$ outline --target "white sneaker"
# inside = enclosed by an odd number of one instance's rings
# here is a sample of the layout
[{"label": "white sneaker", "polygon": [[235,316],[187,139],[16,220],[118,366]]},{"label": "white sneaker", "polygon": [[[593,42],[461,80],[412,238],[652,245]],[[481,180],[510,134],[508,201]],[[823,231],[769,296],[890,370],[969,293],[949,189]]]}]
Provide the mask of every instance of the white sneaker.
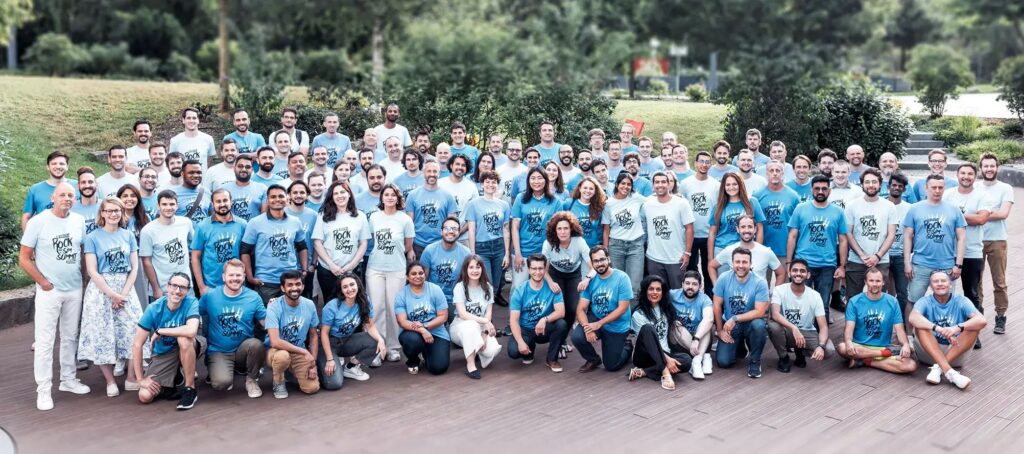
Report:
[{"label": "white sneaker", "polygon": [[71,380],[62,381],[59,386],[59,391],[68,392],[81,395],[86,394],[90,392],[90,388],[86,385],[82,383],[76,378]]},{"label": "white sneaker", "polygon": [[125,382],[124,389],[126,392],[129,391],[136,391],[140,390],[141,387],[138,382],[135,382],[126,380]]},{"label": "white sneaker", "polygon": [[257,381],[251,378],[246,378],[245,384],[245,388],[249,398],[258,398],[262,396],[262,391]]},{"label": "white sneaker", "polygon": [[971,383],[971,379],[961,374],[956,370],[951,368],[950,370],[945,373],[945,378],[951,383],[960,389],[966,389],[969,385]]},{"label": "white sneaker", "polygon": [[111,383],[106,385],[106,393],[107,397],[115,397],[119,395],[120,391],[116,383]]},{"label": "white sneaker", "polygon": [[375,356],[374,360],[371,362],[370,367],[373,368],[378,368],[382,366],[382,361],[380,356]]},{"label": "white sneaker", "polygon": [[389,350],[386,360],[389,362],[397,362],[401,360],[401,355],[399,351],[397,350]]},{"label": "white sneaker", "polygon": [[343,370],[343,377],[353,379],[359,381],[365,381],[370,378],[369,374],[363,371],[360,365],[355,365],[351,367],[345,367]]},{"label": "white sneaker", "polygon": [[703,366],[696,361],[692,362],[689,371],[692,377],[697,380],[701,380],[705,379],[705,375],[703,371]]},{"label": "white sneaker", "polygon": [[927,375],[926,380],[929,384],[936,385],[941,382],[941,375],[942,375],[940,366],[934,363],[931,367]]},{"label": "white sneaker", "polygon": [[37,409],[41,411],[45,411],[52,410],[54,407],[53,401],[51,397],[51,393],[48,391],[42,391],[37,393]]},{"label": "white sneaker", "polygon": [[709,375],[713,373],[713,361],[711,355],[708,353],[704,353],[701,363],[702,367],[702,371],[704,375]]},{"label": "white sneaker", "polygon": [[115,377],[125,376],[126,370],[126,361],[122,360],[115,361],[115,365],[113,373]]}]

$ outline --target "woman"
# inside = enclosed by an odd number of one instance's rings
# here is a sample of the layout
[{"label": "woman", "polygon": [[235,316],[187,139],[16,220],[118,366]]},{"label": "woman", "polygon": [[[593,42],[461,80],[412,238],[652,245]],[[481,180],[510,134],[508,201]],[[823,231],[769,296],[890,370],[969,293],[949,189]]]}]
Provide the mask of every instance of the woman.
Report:
[{"label": "woman", "polygon": [[416,260],[412,247],[415,230],[413,221],[404,210],[405,204],[399,188],[393,184],[386,184],[381,193],[377,211],[370,216],[369,223],[375,245],[368,259],[366,269],[366,281],[373,310],[376,315],[375,324],[385,338],[389,350],[386,359],[392,363],[400,360],[399,330],[395,315],[396,298],[406,282],[405,270],[407,261]]},{"label": "woman", "polygon": [[314,225],[312,236],[316,253],[319,258],[316,273],[321,290],[326,299],[338,294],[339,277],[356,269],[364,256],[370,236],[370,229],[365,216],[356,209],[355,198],[348,184],[334,182],[326,192],[330,199],[326,200]]},{"label": "woman", "polygon": [[548,177],[551,192],[558,200],[563,201],[569,198],[569,193],[565,188],[565,183],[561,169],[555,161],[548,161],[543,167]]},{"label": "woman", "polygon": [[[117,191],[117,196],[121,201],[128,216],[127,230],[133,233],[137,242],[138,241],[141,230],[150,220],[143,203],[140,191],[133,184],[126,184]],[[137,275],[135,286],[136,295],[147,295],[149,284],[144,272],[142,272],[141,259],[135,264],[140,271]],[[120,361],[115,368],[115,376],[119,376],[123,374],[124,370],[124,366]],[[148,297],[144,298],[140,298],[140,303],[143,309],[148,305]]]},{"label": "woman", "polygon": [[[340,276],[340,285],[336,293],[324,293],[334,297],[323,306],[320,335],[322,348],[317,361],[324,388],[330,390],[341,389],[344,377],[361,381],[369,380],[369,374],[362,369],[363,364],[368,366],[388,353],[385,342],[374,324],[374,316],[361,281],[354,273],[347,272]],[[345,358],[355,357],[357,361],[345,366]]]},{"label": "woman", "polygon": [[[119,390],[113,374],[114,364],[119,361],[126,361],[130,359],[136,326],[142,314],[142,309],[134,287],[136,277],[138,273],[138,244],[133,234],[123,228],[128,223],[125,207],[118,198],[108,197],[100,203],[96,229],[85,237],[84,245],[86,270],[90,278],[83,301],[78,351],[78,360],[89,360],[98,365],[106,382],[107,397],[119,396]],[[133,369],[129,367],[126,385],[136,383]]]},{"label": "woman", "polygon": [[600,245],[607,247],[609,231],[610,218],[606,209],[606,197],[597,180],[588,176],[583,178],[572,193],[572,198],[565,204],[565,210],[571,212],[578,220],[583,232],[583,237],[589,247]]},{"label": "woman", "polygon": [[471,255],[464,261],[459,281],[454,288],[453,294],[455,306],[458,314],[450,326],[452,343],[462,347],[467,363],[466,375],[472,379],[481,379],[481,373],[476,367],[475,359],[479,356],[481,368],[486,369],[500,351],[502,346],[496,340],[496,331],[492,321],[492,304],[496,295],[485,270],[485,261],[479,255]]},{"label": "woman", "polygon": [[641,220],[644,197],[634,192],[633,187],[633,180],[628,172],[620,172],[615,180],[614,193],[607,201],[607,208],[611,222],[609,232],[609,249],[613,266],[626,272],[630,279],[634,295],[638,294],[640,281],[643,277],[643,270],[645,253],[643,224]]},{"label": "woman", "polygon": [[717,201],[712,210],[708,239],[708,252],[710,257],[714,257],[726,247],[739,241],[739,235],[736,228],[739,217],[744,213],[754,217],[757,225],[756,241],[763,244],[763,223],[765,219],[762,209],[757,199],[753,199],[748,196],[745,185],[741,176],[734,172],[728,172],[723,176]]},{"label": "woman", "polygon": [[[543,246],[543,255],[547,257],[549,264],[547,278],[552,291],[556,293],[562,292],[566,310],[565,318],[567,326],[573,326],[580,294],[590,282],[590,277],[586,277],[592,268],[589,256],[590,248],[582,238],[582,229],[578,221],[572,213],[563,211],[555,214],[548,223],[546,231],[546,240]],[[563,340],[563,345],[559,357],[563,360],[571,349]]]},{"label": "woman", "polygon": [[555,213],[561,210],[562,204],[551,194],[547,174],[539,166],[529,169],[526,176],[527,188],[521,196],[517,196],[512,208],[512,218],[510,231],[512,239],[511,243],[514,253],[512,283],[514,289],[526,282],[528,278],[525,260],[528,256],[542,252],[545,230],[548,222]]},{"label": "woman", "polygon": [[[348,183],[351,191],[354,194],[358,194],[365,191],[366,188],[358,184],[354,184],[355,182],[351,180],[352,166],[345,161],[339,161],[333,169],[333,174],[332,184],[337,183]],[[330,193],[328,190],[328,196]]]},{"label": "woman", "polygon": [[[496,167],[495,162],[495,158],[493,154],[483,150],[478,158],[471,177],[473,182],[475,182],[477,186],[479,196],[484,196],[484,190],[482,183],[483,173],[490,171],[495,171]],[[498,198],[502,198],[502,193],[498,192],[496,196]]]},{"label": "woman", "polygon": [[449,367],[451,338],[445,325],[448,318],[448,307],[446,298],[441,287],[434,283],[426,281],[426,268],[421,262],[412,260],[407,267],[406,276],[408,284],[401,288],[396,299],[394,308],[398,324],[402,330],[399,338],[403,351],[406,355],[408,372],[413,375],[418,374],[420,365],[425,361],[428,372],[435,376],[445,373]]},{"label": "woman", "polygon": [[498,197],[497,192],[500,185],[500,177],[495,171],[486,171],[478,175],[483,191],[483,197],[477,197],[468,202],[464,216],[467,228],[468,245],[471,252],[482,257],[484,269],[495,288],[494,293],[500,298],[501,290],[504,283],[504,269],[508,267],[510,242],[509,225],[511,210],[508,203]]},{"label": "woman", "polygon": [[674,351],[670,348],[668,336],[669,327],[674,326],[677,318],[672,301],[664,295],[668,289],[666,281],[660,276],[650,275],[643,280],[636,310],[632,313],[631,330],[636,333],[636,344],[633,354],[634,365],[629,374],[629,380],[633,381],[646,376],[656,380],[660,377],[661,385],[665,390],[675,390],[675,385],[672,375],[689,369],[693,358],[683,350]]}]

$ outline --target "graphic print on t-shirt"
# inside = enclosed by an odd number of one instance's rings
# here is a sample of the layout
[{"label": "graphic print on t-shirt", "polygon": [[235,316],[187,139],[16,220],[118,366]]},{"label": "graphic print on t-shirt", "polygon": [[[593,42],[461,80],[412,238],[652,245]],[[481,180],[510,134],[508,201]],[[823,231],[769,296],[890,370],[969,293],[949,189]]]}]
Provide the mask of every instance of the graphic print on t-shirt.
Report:
[{"label": "graphic print on t-shirt", "polygon": [[859,218],[859,223],[861,228],[861,232],[864,237],[872,241],[876,241],[880,235],[880,231],[878,227],[878,221],[875,215],[866,215]]},{"label": "graphic print on t-shirt", "polygon": [[433,202],[427,202],[420,206],[418,210],[421,217],[421,222],[432,227],[440,227],[439,221],[438,210],[437,205]]},{"label": "graphic print on t-shirt", "polygon": [[708,202],[708,195],[704,192],[695,192],[690,197],[691,206],[695,215],[702,217],[706,217],[709,213],[710,206]]},{"label": "graphic print on t-shirt", "polygon": [[130,269],[125,249],[121,247],[114,247],[104,252],[104,257],[110,273],[124,274],[129,273]]},{"label": "graphic print on t-shirt", "polygon": [[634,225],[635,219],[633,219],[632,213],[627,209],[625,209],[615,213],[614,218],[617,223],[621,227],[625,229],[630,229]]},{"label": "graphic print on t-shirt", "polygon": [[250,200],[247,198],[241,198],[232,200],[232,206],[231,211],[234,216],[241,217],[247,221],[251,219],[250,204]]},{"label": "graphic print on t-shirt", "polygon": [[185,262],[185,249],[181,241],[177,238],[164,245],[164,249],[170,263],[176,265],[183,265]]},{"label": "graphic print on t-shirt", "polygon": [[239,239],[234,235],[225,235],[215,241],[213,245],[216,255],[216,261],[219,263],[225,263],[234,257],[234,245]]},{"label": "graphic print on t-shirt", "polygon": [[305,324],[303,317],[290,316],[280,329],[281,338],[285,340],[293,345],[298,346],[302,345],[299,329]]},{"label": "graphic print on t-shirt", "polygon": [[765,219],[763,224],[766,229],[770,228],[781,229],[784,225],[782,215],[783,204],[778,201],[770,201],[761,205],[764,213]]},{"label": "graphic print on t-shirt", "polygon": [[596,314],[602,314],[606,315],[612,312],[613,309],[611,301],[611,291],[600,291],[593,293],[591,303],[593,307],[593,312]]},{"label": "graphic print on t-shirt", "polygon": [[289,244],[290,239],[286,232],[280,232],[273,235],[268,239],[271,250],[272,257],[277,258],[286,257],[290,255]]},{"label": "graphic print on t-shirt", "polygon": [[354,245],[351,240],[352,235],[351,231],[348,227],[345,227],[334,230],[332,233],[335,244],[335,250],[345,254],[351,254],[354,249]]},{"label": "graphic print on t-shirt", "polygon": [[192,148],[194,149],[184,150],[182,153],[184,157],[183,163],[190,160],[200,160],[200,151],[196,148]]},{"label": "graphic print on t-shirt", "polygon": [[379,251],[383,254],[389,255],[393,254],[397,246],[393,238],[393,234],[390,228],[383,228],[375,232],[374,237],[375,242],[374,249]]},{"label": "graphic print on t-shirt", "polygon": [[544,235],[545,227],[543,220],[543,213],[539,211],[533,211],[526,215],[527,228],[527,232],[532,235]]},{"label": "graphic print on t-shirt", "polygon": [[654,234],[663,240],[667,240],[671,237],[671,233],[669,223],[667,216],[657,216],[652,219],[652,223],[654,227]]},{"label": "graphic print on t-shirt", "polygon": [[885,316],[885,312],[878,309],[868,309],[862,320],[860,322],[864,327],[865,333],[867,337],[873,339],[877,338],[881,339],[881,326]]},{"label": "graphic print on t-shirt", "polygon": [[500,236],[502,227],[501,218],[496,212],[488,212],[483,215],[483,222],[485,226],[488,233],[492,236]]},{"label": "graphic print on t-shirt", "polygon": [[56,236],[52,240],[53,249],[56,255],[56,260],[64,262],[68,264],[78,264],[78,253],[79,249],[72,247],[72,241],[70,232]]},{"label": "graphic print on t-shirt", "polygon": [[788,308],[784,310],[784,315],[787,321],[795,325],[798,325],[801,319],[801,312],[799,308]]},{"label": "graphic print on t-shirt", "polygon": [[543,300],[539,299],[535,299],[523,307],[522,311],[524,315],[523,319],[530,320],[539,320],[542,316],[542,314],[547,305]]},{"label": "graphic print on t-shirt", "polygon": [[945,218],[941,216],[936,216],[925,219],[923,222],[925,229],[927,239],[939,244],[944,243],[946,234],[943,227],[945,222]]},{"label": "graphic print on t-shirt", "polygon": [[419,322],[425,324],[431,320],[431,318],[428,313],[427,308],[421,307],[412,310],[412,311],[407,313],[407,317],[409,321],[415,322]]},{"label": "graphic print on t-shirt", "polygon": [[823,247],[828,243],[827,233],[832,220],[825,217],[814,217],[808,225],[808,231],[810,235],[809,241],[816,246]]},{"label": "graphic print on t-shirt", "polygon": [[729,297],[729,303],[732,315],[738,315],[744,313],[746,308],[746,298],[745,294],[737,294]]},{"label": "graphic print on t-shirt", "polygon": [[430,272],[431,281],[437,284],[443,288],[453,288],[458,277],[455,272],[457,265],[455,259],[445,259],[445,260],[433,263]]},{"label": "graphic print on t-shirt", "polygon": [[220,325],[222,334],[226,337],[232,339],[239,339],[243,334],[240,322],[242,314],[242,309],[239,307],[225,307],[217,318],[219,326]]}]

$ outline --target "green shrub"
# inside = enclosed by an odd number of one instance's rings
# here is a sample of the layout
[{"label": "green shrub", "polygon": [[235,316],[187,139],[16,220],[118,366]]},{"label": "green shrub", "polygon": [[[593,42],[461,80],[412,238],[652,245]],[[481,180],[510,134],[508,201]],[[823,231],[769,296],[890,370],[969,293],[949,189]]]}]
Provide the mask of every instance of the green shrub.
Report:
[{"label": "green shrub", "polygon": [[835,82],[820,93],[826,113],[823,126],[819,129],[817,143],[819,147],[842,151],[851,144],[859,144],[865,149],[865,162],[876,163],[883,153],[891,152],[901,157],[903,148],[913,128],[913,123],[902,110],[890,103],[881,90],[869,81],[859,79]]},{"label": "green shrub", "polygon": [[954,147],[977,140],[978,129],[982,126],[981,120],[975,117],[965,116],[957,117],[946,117],[935,120],[932,125],[935,133],[935,139],[943,141],[948,147]]},{"label": "green shrub", "polygon": [[[797,149],[801,153],[810,153],[817,150],[818,139],[817,134],[824,124],[826,113],[823,100],[817,96],[813,88],[805,85],[779,86],[771,86],[755,85],[755,81],[740,76],[729,80],[725,85],[727,90],[736,90],[736,94],[726,94],[730,107],[725,123],[724,137],[737,149],[744,146],[745,134],[749,128],[756,128],[761,131],[764,144],[776,140],[783,141],[789,150],[795,150],[789,154],[795,157]],[[737,84],[748,85],[742,89],[738,89]]]},{"label": "green shrub", "polygon": [[708,93],[703,83],[695,83],[690,85],[685,88],[684,93],[689,100],[695,102],[706,102],[708,99]]},{"label": "green shrub", "polygon": [[146,57],[132,57],[127,59],[122,67],[114,74],[130,78],[141,79],[153,79],[158,78],[161,62],[155,59]]},{"label": "green shrub", "polygon": [[[195,57],[195,62],[199,69],[199,77],[203,80],[217,80],[219,72],[219,45],[217,40],[213,39],[203,43],[196,52]],[[237,41],[231,40],[228,45],[228,56],[229,64],[233,67],[239,64],[239,60],[241,53],[241,48]]]},{"label": "green shrub", "polygon": [[948,99],[957,97],[958,88],[970,86],[974,81],[974,77],[971,71],[968,59],[960,53],[945,45],[926,45],[917,46],[913,51],[911,59],[908,65],[908,75],[914,85],[914,89],[920,93],[918,97],[922,105],[928,110],[932,117],[941,117]]},{"label": "green shrub", "polygon": [[1007,102],[1008,109],[1017,114],[1019,120],[1024,121],[1024,54],[1016,57],[1003,60],[1000,64],[993,80],[993,82],[999,86],[1000,92],[999,99]]},{"label": "green shrub", "polygon": [[610,90],[610,96],[614,99],[624,99],[628,98],[628,90],[620,88]]},{"label": "green shrub", "polygon": [[364,68],[352,63],[344,50],[323,48],[322,49],[306,52],[298,58],[297,64],[299,68],[302,81],[308,84],[318,83],[323,84],[346,84],[361,81],[365,76]]},{"label": "green shrub", "polygon": [[1011,119],[1003,123],[1000,127],[1001,137],[1009,139],[1019,139],[1024,137],[1024,121],[1015,119]]},{"label": "green shrub", "polygon": [[163,60],[168,58],[173,51],[186,52],[191,51],[190,35],[173,14],[143,6],[130,12],[126,11],[118,11],[114,13],[116,18],[114,27],[109,33],[112,40],[127,42],[130,54]]},{"label": "green shrub", "polygon": [[974,138],[974,141],[997,139],[1003,138],[1002,135],[1000,126],[996,125],[985,125],[976,130]]},{"label": "green shrub", "polygon": [[199,69],[197,65],[185,55],[181,54],[177,52],[173,52],[165,61],[160,63],[159,70],[160,76],[169,81],[195,81],[199,80]]},{"label": "green shrub", "polygon": [[955,148],[956,153],[959,158],[973,162],[977,162],[983,153],[993,153],[999,158],[1000,162],[1008,162],[1019,159],[1024,158],[1024,142],[1016,140],[1006,139],[990,139],[986,140],[977,141],[962,145]]},{"label": "green shrub", "polygon": [[51,76],[60,76],[69,74],[76,71],[89,61],[89,52],[73,43],[66,34],[46,33],[37,38],[35,42],[27,50],[24,57],[29,69],[45,73]]},{"label": "green shrub", "polygon": [[666,81],[659,79],[651,79],[648,84],[648,88],[647,92],[652,95],[660,96],[664,96],[669,94],[669,85]]},{"label": "green shrub", "polygon": [[92,44],[88,49],[89,58],[87,62],[83,63],[79,69],[83,73],[90,74],[103,75],[112,74],[120,71],[130,57],[127,43],[122,42],[114,44]]}]

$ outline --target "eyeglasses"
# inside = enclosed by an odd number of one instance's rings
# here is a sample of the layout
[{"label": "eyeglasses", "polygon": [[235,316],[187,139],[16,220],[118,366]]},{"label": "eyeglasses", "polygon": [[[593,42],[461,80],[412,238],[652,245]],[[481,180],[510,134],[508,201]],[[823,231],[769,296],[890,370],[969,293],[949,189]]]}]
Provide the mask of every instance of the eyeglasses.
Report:
[{"label": "eyeglasses", "polygon": [[168,288],[171,289],[184,292],[188,291],[190,288],[190,284],[182,285],[172,283],[168,283]]},{"label": "eyeglasses", "polygon": [[101,211],[104,214],[119,214],[123,211],[119,209],[106,209]]},{"label": "eyeglasses", "polygon": [[823,187],[816,187],[811,189],[814,192],[825,192],[829,191],[830,188],[826,187],[822,188]]}]

